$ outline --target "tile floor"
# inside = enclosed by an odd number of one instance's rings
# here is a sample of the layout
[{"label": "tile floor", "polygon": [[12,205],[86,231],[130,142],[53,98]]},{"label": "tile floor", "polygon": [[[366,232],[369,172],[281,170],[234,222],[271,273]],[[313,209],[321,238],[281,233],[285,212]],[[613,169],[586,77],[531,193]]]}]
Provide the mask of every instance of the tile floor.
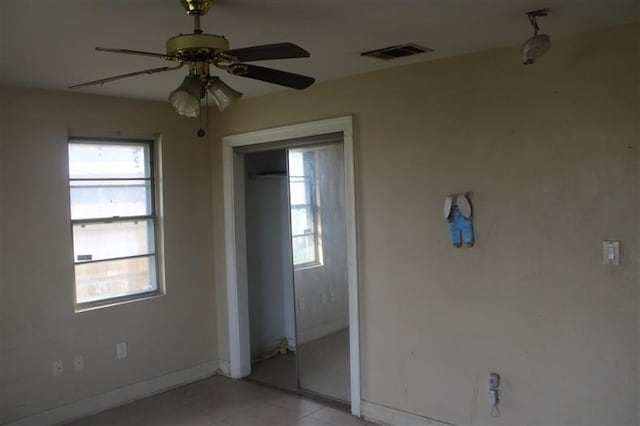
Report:
[{"label": "tile floor", "polygon": [[296,356],[298,356],[301,388],[337,400],[348,402],[350,398],[349,333],[347,328],[318,339],[302,344],[298,349],[298,354],[289,353],[284,355],[279,355],[253,364],[250,378],[255,381],[268,384],[282,389],[295,391],[298,389],[296,371]]},{"label": "tile floor", "polygon": [[281,389],[288,390],[293,392],[297,391],[298,387],[296,371],[296,358],[294,353],[291,352],[286,354],[279,354],[271,358],[261,361],[252,364],[252,370],[249,378],[253,381],[267,384]]},{"label": "tile floor", "polygon": [[117,425],[154,426],[174,425],[191,426],[260,426],[275,425],[308,426],[333,426],[372,425],[372,423],[356,418],[346,412],[315,401],[246,381],[234,380],[217,376],[200,381],[82,419],[69,424],[76,426],[113,426]]},{"label": "tile floor", "polygon": [[300,386],[304,389],[342,401],[350,402],[350,367],[349,344],[349,330],[345,329],[303,344],[298,349]]}]

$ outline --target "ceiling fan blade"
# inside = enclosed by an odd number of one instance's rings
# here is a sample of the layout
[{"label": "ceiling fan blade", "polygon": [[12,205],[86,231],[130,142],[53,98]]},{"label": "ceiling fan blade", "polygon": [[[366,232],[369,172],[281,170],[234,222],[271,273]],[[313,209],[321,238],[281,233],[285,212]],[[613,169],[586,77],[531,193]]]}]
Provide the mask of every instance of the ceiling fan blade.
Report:
[{"label": "ceiling fan blade", "polygon": [[303,89],[308,87],[315,82],[315,78],[274,69],[247,64],[241,64],[246,67],[246,73],[236,74],[238,75],[249,78],[276,84],[297,89]]},{"label": "ceiling fan blade", "polygon": [[120,75],[102,79],[83,83],[71,86],[69,86],[70,89],[77,88],[85,87],[99,84],[103,84],[109,82],[117,80],[144,74],[153,74],[161,72],[176,70],[182,67],[183,63],[178,66],[174,67],[163,67],[144,70]]},{"label": "ceiling fan blade", "polygon": [[286,43],[279,43],[255,46],[236,49],[231,50],[225,53],[233,55],[241,62],[248,62],[266,60],[280,59],[297,58],[310,57],[310,53],[304,49],[292,43],[284,42]]},{"label": "ceiling fan blade", "polygon": [[176,60],[175,57],[164,54],[134,50],[124,49],[108,48],[100,47],[96,47],[95,50],[98,51],[116,53],[130,54],[134,55],[147,56],[154,57],[167,60]]}]

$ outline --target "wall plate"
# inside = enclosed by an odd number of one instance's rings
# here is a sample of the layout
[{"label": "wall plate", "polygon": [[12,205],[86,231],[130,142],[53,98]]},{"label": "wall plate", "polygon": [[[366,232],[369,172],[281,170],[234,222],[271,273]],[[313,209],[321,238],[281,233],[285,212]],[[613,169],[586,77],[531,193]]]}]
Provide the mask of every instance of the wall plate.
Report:
[{"label": "wall plate", "polygon": [[602,256],[603,264],[616,265],[620,265],[620,242],[618,241],[607,240],[602,242]]}]

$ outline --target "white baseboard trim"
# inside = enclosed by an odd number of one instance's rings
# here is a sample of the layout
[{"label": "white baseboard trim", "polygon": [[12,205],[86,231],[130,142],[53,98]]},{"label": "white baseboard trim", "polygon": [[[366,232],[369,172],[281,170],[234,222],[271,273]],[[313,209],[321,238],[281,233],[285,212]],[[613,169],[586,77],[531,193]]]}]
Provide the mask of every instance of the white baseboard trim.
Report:
[{"label": "white baseboard trim", "polygon": [[291,338],[290,337],[286,338],[289,351],[294,352],[296,351],[296,342],[295,338]]},{"label": "white baseboard trim", "polygon": [[231,378],[231,372],[230,361],[228,360],[221,360],[223,359],[219,360],[219,366],[220,372],[223,376]]},{"label": "white baseboard trim", "polygon": [[363,400],[361,403],[362,416],[367,420],[383,425],[396,426],[450,426],[452,424],[414,414]]},{"label": "white baseboard trim", "polygon": [[165,391],[192,382],[212,376],[215,370],[220,367],[220,361],[214,360],[189,368],[172,372],[168,374],[119,388],[105,393],[84,399],[59,407],[13,421],[6,426],[22,426],[51,425],[66,422],[93,414]]}]

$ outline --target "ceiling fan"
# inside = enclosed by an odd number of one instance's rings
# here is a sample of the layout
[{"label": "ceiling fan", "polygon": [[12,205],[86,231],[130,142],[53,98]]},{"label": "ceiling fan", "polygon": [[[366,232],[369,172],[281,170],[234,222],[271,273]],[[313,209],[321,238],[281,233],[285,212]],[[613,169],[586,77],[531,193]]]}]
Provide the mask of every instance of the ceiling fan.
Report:
[{"label": "ceiling fan", "polygon": [[169,101],[178,114],[188,117],[198,117],[200,113],[200,101],[210,94],[221,112],[243,95],[224,83],[219,77],[210,75],[210,65],[214,66],[231,74],[297,89],[304,89],[313,84],[315,79],[311,77],[246,63],[255,61],[310,57],[309,52],[295,44],[286,42],[248,47],[230,50],[229,41],[222,36],[203,33],[200,24],[200,17],[206,14],[213,4],[213,0],[179,0],[186,12],[194,18],[194,31],[190,34],[182,34],[169,38],[166,43],[166,53],[156,53],[133,50],[96,47],[97,51],[147,56],[177,62],[178,66],[168,66],[143,70],[70,86],[70,88],[80,88],[145,74],[152,74],[180,69],[184,66],[188,66],[188,74],[179,87],[170,94]]}]

